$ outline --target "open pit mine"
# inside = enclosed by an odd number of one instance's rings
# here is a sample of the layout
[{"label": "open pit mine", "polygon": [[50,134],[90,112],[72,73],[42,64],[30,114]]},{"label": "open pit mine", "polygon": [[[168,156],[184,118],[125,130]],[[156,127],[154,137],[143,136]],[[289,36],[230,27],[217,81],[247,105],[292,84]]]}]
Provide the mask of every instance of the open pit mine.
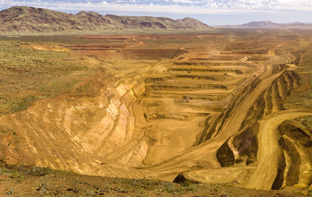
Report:
[{"label": "open pit mine", "polygon": [[312,134],[311,125],[312,109],[309,103],[309,95],[304,94],[311,89],[311,35],[306,32],[291,32],[244,30],[222,30],[211,33],[182,35],[128,36],[73,36],[69,39],[51,43],[36,42],[32,40],[20,41],[16,47],[36,52],[59,51],[66,52],[70,56],[61,61],[80,63],[87,66],[84,71],[71,71],[71,75],[87,76],[68,91],[51,97],[35,100],[26,108],[17,112],[3,113],[0,117],[0,129],[7,132],[0,132],[0,157],[6,164],[45,167],[88,175],[137,179],[158,179],[180,183],[186,180],[203,183],[226,183],[240,187],[262,190],[281,189],[289,187],[306,188],[310,186],[312,178]]}]

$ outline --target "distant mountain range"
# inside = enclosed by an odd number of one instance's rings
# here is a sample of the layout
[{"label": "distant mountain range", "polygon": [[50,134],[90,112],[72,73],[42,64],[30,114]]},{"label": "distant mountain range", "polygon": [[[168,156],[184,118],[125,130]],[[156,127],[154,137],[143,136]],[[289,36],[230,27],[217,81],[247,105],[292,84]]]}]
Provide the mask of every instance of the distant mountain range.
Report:
[{"label": "distant mountain range", "polygon": [[[178,30],[208,30],[212,28],[197,19],[187,18],[176,20],[164,17],[134,16],[101,15],[95,12],[88,12],[82,11],[76,14],[71,14],[39,8],[19,6],[7,9],[0,11],[0,29],[1,35],[22,35],[67,34],[100,34],[104,32],[114,32],[119,30],[121,32],[132,31],[142,31],[146,33],[154,33],[155,31]],[[258,21],[240,25],[215,26],[215,28],[247,28],[270,29],[312,29],[312,23],[292,23],[284,24],[274,23],[270,21]]]},{"label": "distant mountain range", "polygon": [[176,20],[164,17],[126,16],[103,15],[93,12],[87,12],[83,11],[76,14],[69,14],[62,12],[54,11],[46,9],[20,6],[21,7],[13,7],[0,11],[0,30],[1,34],[68,34],[91,33],[114,30],[167,30],[204,30],[209,29],[209,26],[195,19],[187,18]]},{"label": "distant mountain range", "polygon": [[282,24],[278,23],[274,23],[270,21],[254,21],[256,22],[252,22],[240,25],[234,25],[220,26],[218,27],[231,28],[249,28],[268,29],[312,29],[312,23],[298,23],[300,22],[292,23],[288,23]]}]

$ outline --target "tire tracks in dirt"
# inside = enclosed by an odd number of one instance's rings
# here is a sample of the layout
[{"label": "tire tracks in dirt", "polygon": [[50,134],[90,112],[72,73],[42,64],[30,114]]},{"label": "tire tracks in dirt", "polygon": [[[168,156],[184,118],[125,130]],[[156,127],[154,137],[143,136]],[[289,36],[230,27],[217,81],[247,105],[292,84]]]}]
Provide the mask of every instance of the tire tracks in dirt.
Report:
[{"label": "tire tracks in dirt", "polygon": [[279,161],[282,159],[282,151],[279,145],[279,140],[280,136],[278,130],[279,125],[286,120],[292,119],[304,116],[312,115],[312,112],[301,110],[289,110],[277,112],[263,118],[260,122],[260,130],[258,136],[259,144],[259,148],[257,157],[258,163],[257,167],[254,173],[246,185],[247,188],[266,190],[270,190],[277,176],[278,172]]},{"label": "tire tracks in dirt", "polygon": [[171,181],[180,173],[184,171],[200,167],[203,163],[210,168],[220,168],[220,164],[216,156],[216,153],[222,144],[233,135],[238,132],[249,110],[266,89],[270,87],[271,85],[284,71],[272,74],[273,69],[273,65],[269,65],[265,67],[263,74],[262,72],[259,77],[261,80],[244,98],[240,100],[232,110],[229,115],[224,124],[220,129],[217,135],[216,135],[211,139],[195,147],[190,148],[182,154],[160,163],[141,170],[149,177],[154,178],[160,178]]}]

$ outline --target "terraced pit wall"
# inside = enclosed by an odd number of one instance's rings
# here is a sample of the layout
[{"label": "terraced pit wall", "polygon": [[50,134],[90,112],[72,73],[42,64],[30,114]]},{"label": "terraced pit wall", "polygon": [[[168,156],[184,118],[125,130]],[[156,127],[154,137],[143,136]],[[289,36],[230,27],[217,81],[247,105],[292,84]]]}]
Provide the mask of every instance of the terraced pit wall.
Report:
[{"label": "terraced pit wall", "polygon": [[[99,89],[99,96],[92,98],[70,98],[63,96],[53,99],[36,102],[34,106],[30,107],[28,110],[1,117],[1,127],[3,131],[16,132],[15,138],[19,140],[17,141],[11,138],[6,139],[2,139],[2,159],[11,164],[18,164],[50,167],[54,169],[60,169],[95,175],[108,175],[100,170],[101,163],[106,163],[106,155],[135,138],[134,133],[134,129],[135,119],[133,111],[133,106],[138,97],[144,92],[144,84],[142,80],[125,85],[117,83],[108,84],[107,88]],[[127,176],[128,172],[118,172],[120,177]]]},{"label": "terraced pit wall", "polygon": [[[311,130],[295,119],[311,115],[309,109],[294,108],[285,104],[286,98],[302,86],[302,78],[296,73],[298,59],[287,50],[276,51],[281,45],[291,42],[277,37],[269,37],[258,35],[260,39],[270,40],[259,46],[250,41],[242,41],[240,36],[235,37],[234,41],[227,37],[196,36],[174,37],[122,37],[122,44],[105,44],[61,45],[69,50],[77,57],[83,57],[83,61],[88,63],[90,68],[102,68],[107,75],[98,74],[88,86],[95,86],[96,93],[91,95],[71,93],[48,99],[36,101],[32,106],[23,111],[0,116],[0,128],[4,133],[1,139],[1,159],[10,164],[31,165],[71,171],[83,174],[117,177],[162,179],[172,181],[188,180],[209,183],[229,183],[236,186],[260,189],[278,189],[289,186],[307,187],[311,181],[311,161],[309,155],[311,151]],[[239,51],[236,44],[240,45]]]}]

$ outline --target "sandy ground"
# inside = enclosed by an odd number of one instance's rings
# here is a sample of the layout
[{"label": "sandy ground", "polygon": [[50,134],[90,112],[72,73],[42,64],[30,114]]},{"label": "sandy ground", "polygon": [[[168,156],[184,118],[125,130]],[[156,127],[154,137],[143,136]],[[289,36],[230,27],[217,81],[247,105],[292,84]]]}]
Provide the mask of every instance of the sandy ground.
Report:
[{"label": "sandy ground", "polygon": [[[293,44],[294,40],[276,39],[277,35],[265,36],[258,34],[258,42],[244,39],[241,35],[223,35],[219,37],[199,36],[130,36],[114,37],[113,41],[107,37],[80,37],[73,43],[68,43],[52,47],[41,44],[32,44],[29,50],[42,51],[65,52],[72,55],[63,61],[72,61],[86,66],[89,70],[83,72],[84,75],[93,74],[76,85],[72,91],[49,98],[36,101],[25,110],[0,116],[1,159],[12,165],[27,165],[69,171],[85,175],[141,179],[146,178],[173,181],[178,175],[195,182],[231,184],[242,187],[265,190],[269,190],[283,182],[285,186],[308,187],[310,178],[308,167],[311,163],[310,159],[306,159],[310,148],[294,141],[290,134],[281,137],[292,145],[302,160],[302,164],[296,166],[289,162],[292,156],[287,148],[280,145],[281,135],[278,128],[286,120],[293,120],[299,117],[312,115],[308,109],[286,109],[284,105],[286,99],[300,84],[302,80],[296,72],[296,56],[287,48]],[[300,179],[290,181],[290,172],[295,167],[300,174]],[[260,46],[261,40],[266,40]]]}]

